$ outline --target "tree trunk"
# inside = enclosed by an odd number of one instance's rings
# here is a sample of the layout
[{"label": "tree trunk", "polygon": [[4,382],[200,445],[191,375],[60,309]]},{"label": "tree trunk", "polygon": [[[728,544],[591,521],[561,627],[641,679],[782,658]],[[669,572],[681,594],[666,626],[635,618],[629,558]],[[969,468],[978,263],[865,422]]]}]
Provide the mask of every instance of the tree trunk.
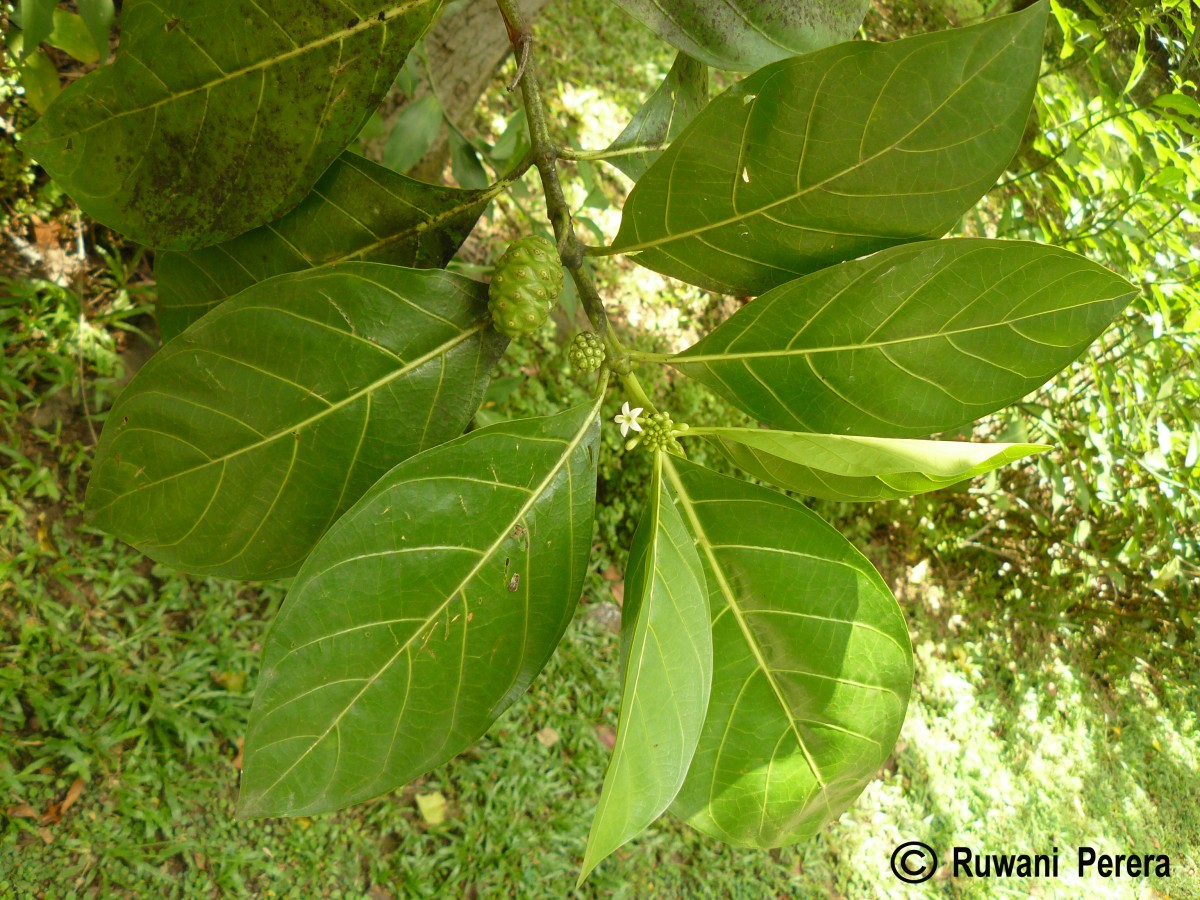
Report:
[{"label": "tree trunk", "polygon": [[[438,97],[449,120],[458,125],[469,120],[471,112],[499,66],[512,50],[495,0],[468,0],[461,7],[444,16],[424,40]],[[449,155],[448,133],[444,124],[435,144],[410,174],[422,180],[439,182]],[[551,0],[524,0],[522,8],[527,17],[532,18]],[[429,90],[426,83],[418,93]]]}]

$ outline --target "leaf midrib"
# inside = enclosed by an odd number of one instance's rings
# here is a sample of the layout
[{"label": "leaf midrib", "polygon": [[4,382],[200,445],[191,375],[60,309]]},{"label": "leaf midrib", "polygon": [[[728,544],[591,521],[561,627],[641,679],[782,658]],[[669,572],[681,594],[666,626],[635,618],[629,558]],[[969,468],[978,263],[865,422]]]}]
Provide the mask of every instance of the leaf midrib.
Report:
[{"label": "leaf midrib", "polygon": [[[342,29],[282,53],[273,55],[243,68],[227,73],[203,83],[168,95],[160,100],[113,114],[78,130],[54,134],[54,141],[58,142],[87,133],[91,130],[121,118],[151,110],[199,92],[207,91],[243,76],[272,66],[378,26],[386,26],[394,19],[413,9],[439,0],[410,0],[406,3],[393,5],[387,10],[365,16],[354,26]],[[190,35],[186,35],[190,43],[219,69],[219,65]]]},{"label": "leaf midrib", "polygon": [[349,405],[364,396],[370,396],[386,385],[448,352],[488,326],[488,322],[480,321],[432,350],[323,409],[298,423],[288,426],[249,444],[218,457],[212,457],[204,462],[141,485],[115,497],[103,506],[95,509],[95,514],[98,515],[126,497],[217,464],[223,464],[236,457],[268,445],[286,436],[292,435]]},{"label": "leaf midrib", "polygon": [[741,351],[726,353],[691,354],[687,351],[670,358],[672,364],[719,362],[756,358],[803,357],[825,353],[869,350],[909,343],[949,337],[994,329],[1048,316],[1056,315],[1101,304],[1108,304],[1120,299],[1121,295],[1109,296],[1070,306],[1066,306],[964,328],[923,334],[883,341],[873,341],[854,344],[809,348],[755,351]]},{"label": "leaf midrib", "polygon": [[[291,765],[270,785],[257,795],[259,799],[267,797],[317,747],[322,743],[363,696],[419,638],[427,626],[435,622],[458,595],[462,593],[533,506],[543,495],[547,487],[569,462],[572,456],[591,428],[604,394],[603,387],[578,431],[564,447],[558,461],[521,507],[487,550],[483,552],[479,560],[453,590],[448,592],[444,601],[430,614],[416,620],[424,622],[400,645],[392,656],[367,680],[363,688],[351,698],[330,724]],[[263,712],[260,721],[264,720],[276,710]],[[464,621],[463,629],[465,637],[468,625]],[[396,720],[403,716],[403,708]]]},{"label": "leaf midrib", "polygon": [[708,560],[726,602],[726,607],[732,613],[747,644],[752,652],[758,667],[763,673],[787,719],[788,724],[819,787],[819,792],[828,809],[833,812],[828,796],[828,787],[800,731],[798,723],[761,651],[757,641],[747,622],[734,594],[712,549],[712,545],[696,513],[690,497],[670,458],[665,457],[665,468],[699,544]]}]

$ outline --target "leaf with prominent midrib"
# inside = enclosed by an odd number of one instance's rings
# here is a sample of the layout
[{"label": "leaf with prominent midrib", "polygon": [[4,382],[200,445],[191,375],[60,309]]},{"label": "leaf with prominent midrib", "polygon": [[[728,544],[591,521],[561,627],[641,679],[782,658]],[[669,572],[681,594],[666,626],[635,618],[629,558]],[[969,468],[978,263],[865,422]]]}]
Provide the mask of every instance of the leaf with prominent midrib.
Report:
[{"label": "leaf with prominent midrib", "polygon": [[700,744],[672,812],[703,832],[737,846],[768,848],[804,840],[848,807],[889,756],[903,721],[914,673],[907,627],[897,603],[873,566],[841,535],[798,502],[772,490],[720,475],[668,456],[665,468],[683,518],[696,540],[710,593],[714,666],[711,696]]},{"label": "leaf with prominent midrib", "polygon": [[727,459],[749,474],[789,490],[824,499],[848,501],[867,501],[898,498],[940,489],[981,475],[1021,458],[1051,449],[1043,444],[991,444],[956,441],[932,441],[774,431],[761,429],[715,427],[695,430],[694,434],[710,440]]},{"label": "leaf with prominent midrib", "polygon": [[1041,1],[1025,11],[972,26],[880,44],[856,41],[772,64],[730,88],[706,107],[639,181],[625,203],[620,231],[609,252],[629,253],[641,265],[700,286],[729,293],[756,294],[810,272],[896,244],[944,234],[992,185],[1019,146],[1037,83],[1047,5]]},{"label": "leaf with prominent midrib", "polygon": [[303,202],[284,217],[222,244],[189,252],[158,253],[154,267],[159,296],[156,311],[160,335],[164,341],[171,339],[218,304],[258,282],[280,274],[355,259],[419,268],[442,267],[451,259],[499,188],[467,191],[417,182],[347,151],[333,163]]},{"label": "leaf with prominent midrib", "polygon": [[190,572],[250,579],[284,577],[294,573],[324,531],[382,474],[406,457],[461,434],[478,405],[491,369],[507,342],[490,327],[485,285],[439,270],[414,270],[374,263],[349,263],[277,277],[256,285],[226,303],[159,351],[123,391],[108,416],[86,498],[92,521],[159,561]]},{"label": "leaf with prominent midrib", "polygon": [[953,428],[988,414],[1036,389],[1075,359],[1098,336],[1136,292],[1132,285],[1103,267],[1068,251],[1033,243],[979,239],[953,239],[905,245],[826,269],[775,289],[745,306],[690,349],[670,359],[673,365],[725,397],[752,416],[774,427],[829,434],[859,434],[886,437],[918,437]]},{"label": "leaf with prominent midrib", "polygon": [[815,50],[850,38],[861,23],[869,5],[869,0],[615,0],[621,7],[678,49],[717,68],[736,70],[751,70],[786,57]]},{"label": "leaf with prominent midrib", "polygon": [[224,241],[280,216],[300,201],[358,130],[439,8],[442,0],[226,0],[127,0],[120,13],[121,43],[114,62],[72,83],[28,132],[22,145],[92,218],[142,243],[166,249],[188,249]]},{"label": "leaf with prominent midrib", "polygon": [[553,417],[507,422],[476,431],[410,459],[386,474],[325,536],[300,571],[266,640],[262,672],[250,717],[238,812],[240,816],[302,815],[341,808],[405,784],[467,748],[528,686],[556,647],[578,603],[592,541],[599,428],[595,403]]},{"label": "leaf with prominent midrib", "polygon": [[580,883],[601,860],[649,826],[667,809],[682,785],[700,736],[708,703],[713,664],[707,588],[697,551],[662,478],[663,454],[656,452],[649,500],[630,549],[622,623],[622,697],[618,731],[584,857]]},{"label": "leaf with prominent midrib", "polygon": [[[607,149],[611,152],[664,144],[675,138],[704,106],[708,98],[708,66],[680,52],[663,82],[639,109],[625,129]],[[635,181],[662,155],[660,150],[610,157],[608,161]]]}]

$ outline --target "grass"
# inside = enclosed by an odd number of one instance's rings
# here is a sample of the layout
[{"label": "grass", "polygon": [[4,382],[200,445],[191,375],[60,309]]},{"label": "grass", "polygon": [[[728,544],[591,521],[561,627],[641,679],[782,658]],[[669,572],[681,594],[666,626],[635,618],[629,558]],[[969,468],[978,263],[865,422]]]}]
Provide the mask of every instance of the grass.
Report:
[{"label": "grass", "polygon": [[[98,896],[441,897],[559,897],[573,889],[618,707],[617,640],[607,620],[637,514],[644,456],[619,454],[611,428],[601,474],[602,509],[584,602],[553,660],[529,691],[477,745],[419,781],[353,810],[322,817],[244,822],[232,818],[239,750],[266,628],[285,590],[176,575],[84,523],[80,503],[93,448],[88,413],[98,428],[136,350],[150,295],[135,256],[120,250],[93,262],[70,288],[28,276],[0,283],[0,453],[0,785],[0,898]],[[601,866],[579,894],[621,897],[1200,897],[1200,672],[1187,645],[1172,651],[1136,620],[1075,616],[1065,598],[1028,595],[1040,555],[1034,543],[1021,579],[998,559],[946,539],[964,531],[964,495],[940,495],[937,502],[825,508],[893,582],[910,624],[918,665],[913,701],[894,758],[849,811],[810,843],[773,852],[743,851],[713,842],[666,818]],[[670,55],[608,3],[552,5],[545,33],[572,39],[545,63],[549,83],[563,87],[589,83],[597,56],[631,81],[600,86],[605,105],[571,121],[578,142],[594,147],[670,64]],[[893,847],[916,838],[942,852],[959,843],[983,852],[1062,852],[1064,878],[1053,881],[973,881],[939,876],[926,886],[906,887],[887,868]],[[538,339],[509,352],[487,413],[525,415],[563,407],[578,390],[566,373],[552,325]],[[651,342],[673,341],[705,321],[704,297],[687,293],[646,299],[663,288],[613,266],[600,270],[606,288]],[[1169,853],[1172,878],[1080,881],[1071,876],[1081,844],[1117,852]],[[697,421],[722,414],[709,396],[683,382],[669,382],[678,419]],[[436,792],[449,802],[444,824],[424,820],[416,797]],[[509,208],[492,227],[514,229],[523,219]],[[597,99],[570,87],[580,104]],[[570,27],[581,16],[596,28]]]}]

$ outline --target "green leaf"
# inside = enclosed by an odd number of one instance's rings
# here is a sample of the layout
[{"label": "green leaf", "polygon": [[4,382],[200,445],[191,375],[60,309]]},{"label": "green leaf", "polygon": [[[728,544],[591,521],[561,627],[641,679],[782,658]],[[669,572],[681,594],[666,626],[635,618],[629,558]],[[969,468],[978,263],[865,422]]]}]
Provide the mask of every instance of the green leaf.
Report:
[{"label": "green leaf", "polygon": [[453,176],[463,188],[474,189],[483,189],[489,184],[489,178],[476,149],[454,126],[449,125],[449,138],[451,150],[451,163]]},{"label": "green leaf", "polygon": [[849,806],[889,756],[903,721],[912,683],[913,663],[907,627],[896,601],[870,562],[839,534],[800,503],[774,491],[716,474],[693,464],[668,457],[666,471],[684,519],[696,540],[709,588],[715,664],[711,697],[702,737],[683,787],[671,811],[704,833],[737,846],[767,848],[802,841]]},{"label": "green leaf", "polygon": [[[677,55],[673,66],[663,82],[639,109],[627,126],[607,149],[611,151],[623,151],[645,146],[658,146],[673,140],[691,121],[707,102],[709,74],[707,66],[681,52]],[[635,181],[661,156],[661,151],[652,151],[608,158],[609,162]]]},{"label": "green leaf", "polygon": [[789,490],[824,499],[848,501],[866,501],[899,498],[943,488],[986,473],[1021,458],[1051,449],[1043,444],[986,444],[957,441],[928,441],[774,431],[748,428],[707,428],[691,432],[710,440],[729,461],[751,475]]},{"label": "green leaf", "polygon": [[1067,251],[1035,243],[956,238],[906,245],[823,270],[775,289],[746,306],[671,363],[761,421],[774,427],[829,434],[860,434],[887,437],[919,437],[968,423],[1030,393],[1074,360],[1098,336],[1136,292],[1132,285],[1103,267]]},{"label": "green leaf", "polygon": [[23,43],[17,57],[23,61],[28,59],[49,36],[54,28],[53,16],[58,0],[20,0],[19,8],[21,29],[23,33]]},{"label": "green leaf", "polygon": [[631,545],[622,618],[623,636],[622,661],[623,691],[617,736],[585,853],[580,883],[603,858],[644,830],[668,808],[682,786],[698,742],[708,705],[713,659],[706,584],[697,551],[662,478],[663,453],[656,453],[650,497]]},{"label": "green leaf", "polygon": [[470,434],[408,460],[387,473],[326,535],[300,571],[267,638],[262,672],[248,726],[239,816],[302,815],[338,809],[405,784],[467,748],[524,691],[556,647],[578,603],[589,554],[593,524],[599,427],[594,404],[555,416],[502,423]]},{"label": "green leaf", "polygon": [[382,162],[389,168],[397,172],[404,172],[416,165],[437,139],[443,120],[443,110],[436,96],[431,93],[421,97],[405,108],[397,118],[384,147]]},{"label": "green leaf", "polygon": [[34,52],[24,57],[24,61],[18,68],[27,103],[37,112],[44,112],[58,95],[62,89],[57,69],[54,63],[43,49],[39,48]]},{"label": "green leaf", "polygon": [[485,285],[439,270],[419,270],[362,262],[280,276],[248,289],[160,350],[125,389],[108,415],[85,503],[97,524],[159,561],[190,572],[248,579],[278,578],[293,575],[327,527],[387,470],[405,458],[460,434],[473,414],[505,342],[489,326]]},{"label": "green leaf", "polygon": [[850,38],[861,23],[869,5],[869,0],[615,0],[621,7],[678,49],[716,68],[739,70],[752,70],[780,59],[818,49]]},{"label": "green leaf", "polygon": [[992,185],[1018,147],[1033,99],[1040,63],[1046,4],[1041,1],[1025,11],[972,26],[880,44],[858,41],[775,63],[736,84],[710,103],[638,182],[626,201],[620,230],[609,252],[629,253],[641,265],[700,286],[728,293],[756,294],[807,273],[896,244],[944,234]]},{"label": "green leaf", "polygon": [[90,31],[80,15],[56,8],[53,13],[53,29],[45,42],[61,50],[80,62],[91,63],[99,60],[100,54]]},{"label": "green leaf", "polygon": [[121,43],[114,62],[73,83],[26,135],[25,148],[90,216],[140,242],[165,249],[189,249],[225,241],[280,216],[298,203],[361,127],[367,114],[383,95],[410,48],[433,19],[441,0],[310,0],[301,8],[283,0],[128,0],[121,12]]},{"label": "green leaf", "polygon": [[453,256],[499,188],[478,191],[465,191],[425,184],[396,173],[351,153],[342,153],[303,202],[285,217],[218,246],[183,253],[165,252],[157,255],[155,271],[159,294],[156,312],[162,340],[170,340],[214,307],[252,285],[274,276],[332,263],[358,259],[419,268],[443,267]]},{"label": "green leaf", "polygon": [[108,57],[110,32],[115,16],[113,0],[76,0],[76,5],[84,23],[90,34],[100,62],[105,63]]}]

